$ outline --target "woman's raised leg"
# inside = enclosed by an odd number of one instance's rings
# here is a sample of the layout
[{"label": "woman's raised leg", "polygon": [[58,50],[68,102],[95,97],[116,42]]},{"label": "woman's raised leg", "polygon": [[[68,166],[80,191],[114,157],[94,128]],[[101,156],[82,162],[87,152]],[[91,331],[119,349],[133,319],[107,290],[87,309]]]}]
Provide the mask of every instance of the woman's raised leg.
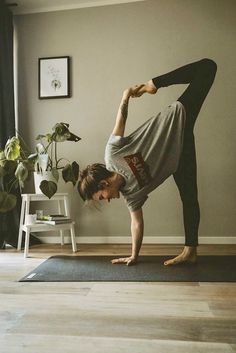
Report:
[{"label": "woman's raised leg", "polygon": [[213,60],[209,59],[202,59],[202,60],[188,64],[170,72],[152,79],[152,81],[157,89],[161,87],[166,87],[175,84],[190,84],[183,93],[178,99],[184,106],[186,111],[187,118],[186,123],[186,129],[193,129],[196,119],[203,103],[214,81],[215,76],[217,68],[216,64]]}]

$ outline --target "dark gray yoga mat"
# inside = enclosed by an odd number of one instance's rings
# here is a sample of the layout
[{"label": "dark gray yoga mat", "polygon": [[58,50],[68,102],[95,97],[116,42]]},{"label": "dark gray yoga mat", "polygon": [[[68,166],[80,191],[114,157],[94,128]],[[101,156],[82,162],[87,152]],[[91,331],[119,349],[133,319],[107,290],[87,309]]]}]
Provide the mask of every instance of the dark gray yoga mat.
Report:
[{"label": "dark gray yoga mat", "polygon": [[58,282],[103,281],[156,282],[236,282],[236,256],[199,256],[197,264],[183,264],[176,266],[164,266],[163,261],[172,257],[164,256],[140,256],[137,264],[133,266],[129,266],[122,264],[112,265],[110,261],[115,258],[124,256],[116,256],[52,256],[20,280],[20,282]]}]

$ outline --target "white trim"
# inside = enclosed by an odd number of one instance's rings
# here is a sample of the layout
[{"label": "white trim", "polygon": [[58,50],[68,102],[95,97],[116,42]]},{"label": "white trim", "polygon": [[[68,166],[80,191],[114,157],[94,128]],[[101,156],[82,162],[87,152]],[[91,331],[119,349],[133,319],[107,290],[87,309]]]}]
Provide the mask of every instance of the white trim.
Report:
[{"label": "white trim", "polygon": [[[85,244],[131,244],[131,237],[123,236],[125,237],[119,236],[77,236],[76,241],[79,245],[80,243]],[[184,237],[178,236],[148,236],[143,238],[143,244],[184,244]],[[199,237],[199,244],[236,244],[236,237]],[[55,235],[53,236],[46,236],[38,237],[45,243],[60,243],[60,237]],[[65,235],[65,243],[70,243],[70,237]]]},{"label": "white trim", "polygon": [[29,8],[22,6],[21,8],[20,4],[18,7],[12,8],[14,15],[30,14],[37,13],[47,12],[60,11],[84,8],[103,6],[121,4],[135,2],[148,1],[146,0],[106,0],[90,1],[84,0],[83,2],[76,4],[66,4],[58,6],[59,5],[55,6],[35,7],[36,6]]}]

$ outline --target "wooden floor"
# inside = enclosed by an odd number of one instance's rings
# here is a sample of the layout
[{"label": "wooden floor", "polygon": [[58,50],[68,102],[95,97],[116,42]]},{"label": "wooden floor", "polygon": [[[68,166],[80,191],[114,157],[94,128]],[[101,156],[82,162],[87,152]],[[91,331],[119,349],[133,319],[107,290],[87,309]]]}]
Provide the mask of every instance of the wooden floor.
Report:
[{"label": "wooden floor", "polygon": [[[108,282],[26,283],[17,281],[53,254],[71,254],[71,246],[43,245],[31,247],[30,258],[24,259],[22,254],[10,248],[0,252],[0,295],[1,299],[0,316],[0,353],[7,353],[75,353],[180,353],[236,353],[236,283],[121,283]],[[105,254],[106,255],[129,254],[129,245],[84,245],[80,244],[78,253],[72,256]],[[143,245],[141,254],[158,255],[177,254],[181,247],[177,246],[151,245]],[[199,249],[199,254],[236,254],[236,246],[213,246],[201,245]]]}]

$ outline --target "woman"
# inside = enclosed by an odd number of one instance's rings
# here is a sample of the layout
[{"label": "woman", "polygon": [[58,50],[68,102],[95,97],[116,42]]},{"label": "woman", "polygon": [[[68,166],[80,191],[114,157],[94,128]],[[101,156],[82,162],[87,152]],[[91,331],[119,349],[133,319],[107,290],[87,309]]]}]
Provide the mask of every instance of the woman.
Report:
[{"label": "woman", "polygon": [[[78,186],[79,193],[84,200],[110,200],[114,198],[120,198],[120,191],[124,197],[131,216],[132,252],[131,256],[112,260],[112,264],[123,263],[129,265],[136,263],[142,243],[144,224],[142,206],[148,198],[148,194],[156,188],[172,174],[179,191],[183,206],[183,212],[185,235],[185,246],[180,255],[164,262],[165,265],[173,265],[185,262],[195,262],[197,257],[198,233],[200,215],[197,186],[197,170],[194,135],[193,131],[197,116],[214,80],[217,68],[216,63],[210,59],[203,59],[196,62],[188,64],[166,74],[156,77],[144,84],[134,86],[124,91],[113,131],[107,143],[105,154],[105,165],[97,163],[87,167],[82,173]],[[159,88],[170,86],[174,84],[190,84],[177,101],[173,103],[155,117],[150,119],[130,135],[124,138],[125,127],[128,114],[128,106],[130,98],[139,97],[146,93],[155,94]]]}]

